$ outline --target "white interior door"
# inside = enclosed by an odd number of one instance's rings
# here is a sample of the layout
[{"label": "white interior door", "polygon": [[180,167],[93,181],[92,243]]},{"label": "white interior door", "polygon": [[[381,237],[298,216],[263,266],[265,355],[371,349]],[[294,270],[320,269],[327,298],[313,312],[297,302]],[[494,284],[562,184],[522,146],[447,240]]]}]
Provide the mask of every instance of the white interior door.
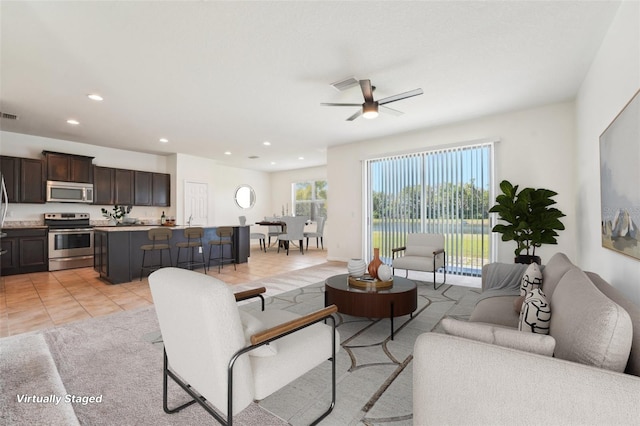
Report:
[{"label": "white interior door", "polygon": [[189,219],[191,219],[191,226],[204,226],[208,225],[208,183],[185,181],[184,225],[188,224]]}]

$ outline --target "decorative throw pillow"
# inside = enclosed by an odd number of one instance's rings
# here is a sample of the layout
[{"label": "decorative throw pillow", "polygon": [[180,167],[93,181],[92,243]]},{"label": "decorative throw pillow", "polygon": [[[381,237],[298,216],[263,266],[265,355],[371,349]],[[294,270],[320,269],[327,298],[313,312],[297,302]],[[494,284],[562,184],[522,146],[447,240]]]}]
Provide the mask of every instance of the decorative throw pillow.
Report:
[{"label": "decorative throw pillow", "polygon": [[[241,322],[242,323],[245,340],[247,346],[251,345],[250,337],[255,334],[266,329],[263,323],[259,319],[245,311],[239,310]],[[256,348],[249,352],[249,356],[262,357],[268,357],[277,354],[277,347],[275,341],[270,343]]]},{"label": "decorative throw pillow", "polygon": [[526,296],[522,295],[514,299],[514,311],[519,314],[521,311],[522,307],[525,297]]},{"label": "decorative throw pillow", "polygon": [[520,293],[521,296],[525,296],[531,291],[536,288],[541,288],[543,276],[539,266],[537,263],[532,263],[526,269],[521,280]]},{"label": "decorative throw pillow", "polygon": [[524,301],[520,314],[519,325],[518,329],[521,331],[527,331],[539,334],[549,334],[549,330],[551,315],[551,307],[544,294],[538,287],[528,293]]}]

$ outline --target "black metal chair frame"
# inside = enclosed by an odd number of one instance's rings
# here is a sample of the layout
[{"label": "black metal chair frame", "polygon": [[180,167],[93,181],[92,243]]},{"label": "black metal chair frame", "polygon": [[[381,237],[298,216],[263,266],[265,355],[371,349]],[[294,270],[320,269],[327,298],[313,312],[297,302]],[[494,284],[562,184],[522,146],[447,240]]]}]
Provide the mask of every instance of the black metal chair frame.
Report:
[{"label": "black metal chair frame", "polygon": [[[332,398],[329,408],[311,423],[311,425],[316,425],[331,413],[335,405],[336,393],[336,369],[335,318],[330,314],[317,319],[316,320],[264,341],[258,344],[248,346],[237,351],[231,358],[228,363],[227,384],[227,418],[225,419],[222,414],[218,413],[213,406],[209,405],[205,398],[192,388],[189,384],[184,382],[174,373],[170,369],[166,350],[163,350],[164,363],[163,368],[163,408],[166,413],[170,414],[178,412],[187,407],[195,403],[200,405],[221,424],[231,426],[233,421],[232,415],[233,411],[233,369],[240,356],[256,348],[264,345],[300,330],[322,321],[331,320],[332,324],[332,355],[330,359],[332,366],[331,372],[332,380]],[[168,408],[168,377],[170,377],[187,393],[194,399],[177,407],[173,408]]]},{"label": "black metal chair frame", "polygon": [[[434,290],[436,290],[446,283],[446,274],[447,258],[446,253],[444,249],[438,249],[433,252],[433,280]],[[439,269],[443,269],[444,277],[443,282],[436,286],[436,273]],[[444,257],[444,265],[440,268],[436,268],[436,256],[442,253]],[[392,249],[392,259],[395,259],[395,254],[406,249],[406,245],[402,247]],[[408,270],[404,270],[406,271],[405,278],[408,277]],[[392,268],[392,272],[395,276],[395,268]]]},{"label": "black metal chair frame", "polygon": [[[207,264],[205,261],[204,249],[202,240],[203,230],[201,235],[197,237],[193,237],[190,231],[193,228],[187,228],[183,231],[187,240],[186,245],[183,241],[176,244],[178,251],[176,262],[176,267],[181,267],[192,270],[194,266],[202,265],[206,275],[207,271]],[[197,248],[202,248],[202,262],[195,261],[195,255],[194,250]],[[185,247],[188,251],[188,259],[185,261],[180,261],[180,250]]]}]

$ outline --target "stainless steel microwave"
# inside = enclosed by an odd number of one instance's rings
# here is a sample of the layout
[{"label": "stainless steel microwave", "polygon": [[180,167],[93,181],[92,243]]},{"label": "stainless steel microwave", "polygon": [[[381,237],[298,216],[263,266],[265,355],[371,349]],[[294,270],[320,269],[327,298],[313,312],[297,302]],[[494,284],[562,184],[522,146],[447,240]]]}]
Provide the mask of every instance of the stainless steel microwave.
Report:
[{"label": "stainless steel microwave", "polygon": [[59,181],[47,181],[46,191],[46,202],[64,202],[87,203],[93,203],[93,184],[89,183],[61,182]]}]

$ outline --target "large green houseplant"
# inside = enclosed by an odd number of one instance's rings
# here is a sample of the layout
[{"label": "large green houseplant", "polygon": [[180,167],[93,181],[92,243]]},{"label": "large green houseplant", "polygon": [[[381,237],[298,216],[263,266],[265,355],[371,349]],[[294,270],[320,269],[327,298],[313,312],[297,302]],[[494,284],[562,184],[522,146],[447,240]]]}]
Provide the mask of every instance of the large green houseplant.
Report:
[{"label": "large green houseplant", "polygon": [[499,219],[505,223],[495,225],[491,231],[502,233],[502,241],[515,241],[517,246],[514,252],[516,256],[515,261],[519,263],[530,263],[535,262],[540,263],[540,258],[535,255],[535,249],[543,244],[557,244],[558,231],[566,229],[559,218],[566,216],[558,209],[550,206],[557,203],[551,198],[558,194],[556,192],[546,189],[525,188],[518,192],[518,185],[512,185],[508,180],[503,180],[500,184],[501,194],[496,197],[496,203],[488,212],[498,213]]}]

